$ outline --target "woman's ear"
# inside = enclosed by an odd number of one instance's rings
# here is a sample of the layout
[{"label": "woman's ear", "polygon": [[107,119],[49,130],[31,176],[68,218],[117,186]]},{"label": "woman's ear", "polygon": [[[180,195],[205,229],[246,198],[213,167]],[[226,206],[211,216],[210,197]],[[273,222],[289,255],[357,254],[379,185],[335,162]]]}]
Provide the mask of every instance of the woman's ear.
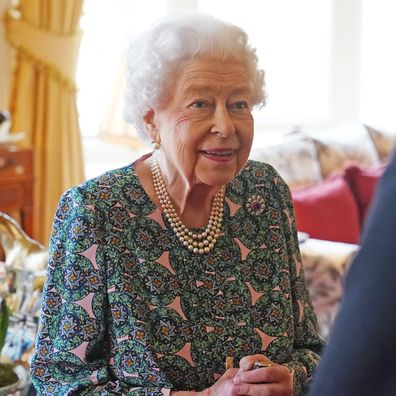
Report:
[{"label": "woman's ear", "polygon": [[154,150],[158,150],[161,146],[161,142],[158,130],[156,125],[155,118],[155,111],[151,108],[146,114],[144,117],[145,124],[146,126],[147,132],[152,142]]},{"label": "woman's ear", "polygon": [[154,141],[156,140],[158,134],[155,122],[155,111],[152,109],[150,109],[146,114],[144,117],[145,124],[146,126],[147,132],[150,138]]}]

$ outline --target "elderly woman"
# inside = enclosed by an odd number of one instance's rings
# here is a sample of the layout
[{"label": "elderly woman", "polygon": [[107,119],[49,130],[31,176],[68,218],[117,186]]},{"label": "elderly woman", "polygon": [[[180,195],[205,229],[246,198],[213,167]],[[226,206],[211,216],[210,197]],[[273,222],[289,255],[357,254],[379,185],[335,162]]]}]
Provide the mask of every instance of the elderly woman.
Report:
[{"label": "elderly woman", "polygon": [[316,367],[321,343],[317,333],[316,319],[305,287],[289,190],[275,170],[268,165],[248,160],[253,137],[252,109],[264,101],[263,72],[258,69],[256,53],[247,42],[247,36],[240,28],[200,14],[184,14],[163,18],[132,45],[129,54],[126,99],[126,115],[143,137],[151,139],[154,145],[153,151],[126,167],[108,172],[64,193],[56,213],[50,248],[50,259],[42,309],[41,324],[31,371],[34,385],[40,395],[287,395],[304,393]]}]

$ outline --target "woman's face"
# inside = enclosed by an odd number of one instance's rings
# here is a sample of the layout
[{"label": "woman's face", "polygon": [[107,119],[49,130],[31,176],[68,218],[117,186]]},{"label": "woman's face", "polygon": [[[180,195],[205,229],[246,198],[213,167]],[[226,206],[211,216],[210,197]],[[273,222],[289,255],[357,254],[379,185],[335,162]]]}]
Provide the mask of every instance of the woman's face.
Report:
[{"label": "woman's face", "polygon": [[162,169],[170,183],[182,177],[191,186],[202,183],[213,186],[226,184],[233,179],[246,163],[250,152],[253,136],[253,118],[251,112],[253,94],[250,81],[244,67],[236,61],[226,62],[210,58],[187,61],[176,71],[171,81],[169,98],[155,110],[149,111],[145,120],[152,124],[154,134],[158,132],[161,142],[160,152]]}]

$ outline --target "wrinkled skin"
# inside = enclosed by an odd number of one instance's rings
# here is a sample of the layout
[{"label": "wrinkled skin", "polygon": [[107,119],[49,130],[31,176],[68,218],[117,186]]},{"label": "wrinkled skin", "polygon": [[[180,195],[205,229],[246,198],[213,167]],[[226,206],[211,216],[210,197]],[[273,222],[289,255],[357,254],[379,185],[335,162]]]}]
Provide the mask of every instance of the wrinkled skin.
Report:
[{"label": "wrinkled skin", "polygon": [[[263,355],[250,355],[241,359],[239,363],[239,369],[229,369],[220,377],[216,383],[209,388],[201,392],[171,392],[170,396],[291,396],[293,392],[293,382],[292,375],[286,367],[272,362]],[[265,362],[272,366],[263,368],[252,370],[253,364],[258,361]]]},{"label": "wrinkled skin", "polygon": [[241,171],[249,156],[253,138],[253,121],[252,112],[253,91],[247,74],[243,65],[235,61],[224,62],[211,58],[197,58],[183,63],[177,70],[172,78],[172,91],[156,109],[151,109],[146,115],[145,120],[148,132],[153,141],[159,141],[161,147],[156,153],[168,192],[179,213],[187,225],[198,227],[206,225],[212,199],[219,188],[229,182]]}]

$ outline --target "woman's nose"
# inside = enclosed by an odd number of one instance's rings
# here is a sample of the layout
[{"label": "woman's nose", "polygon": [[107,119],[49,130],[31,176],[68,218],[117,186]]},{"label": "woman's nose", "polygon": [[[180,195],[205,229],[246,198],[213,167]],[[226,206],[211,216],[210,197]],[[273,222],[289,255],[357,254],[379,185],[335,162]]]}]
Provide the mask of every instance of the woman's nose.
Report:
[{"label": "woman's nose", "polygon": [[223,137],[230,135],[235,133],[235,126],[231,118],[228,110],[226,106],[217,106],[213,114],[213,123],[211,128],[211,132]]}]

